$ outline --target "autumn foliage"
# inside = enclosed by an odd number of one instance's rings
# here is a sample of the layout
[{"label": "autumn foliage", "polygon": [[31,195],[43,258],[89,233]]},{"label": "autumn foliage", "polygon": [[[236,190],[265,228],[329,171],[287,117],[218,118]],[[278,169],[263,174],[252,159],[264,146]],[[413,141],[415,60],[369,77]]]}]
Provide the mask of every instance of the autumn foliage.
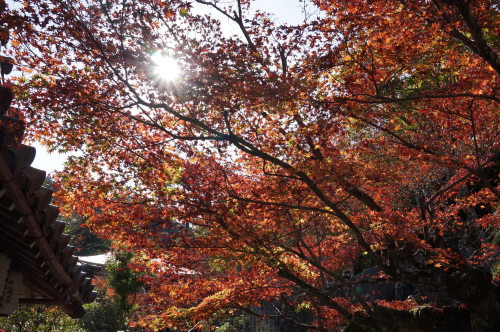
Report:
[{"label": "autumn foliage", "polygon": [[[495,237],[499,229],[500,115],[500,7],[495,0],[435,0],[307,1],[302,24],[281,24],[269,14],[256,10],[254,1],[54,0],[24,1],[3,15],[13,35],[10,48],[21,72],[11,81],[16,93],[18,114],[30,124],[30,135],[59,152],[74,153],[59,178],[59,204],[82,216],[91,216],[90,226],[122,247],[141,253],[132,267],[145,276],[143,281],[149,286],[141,324],[159,327],[198,322],[236,309],[249,311],[263,300],[285,302],[296,308],[310,308],[317,318],[306,324],[309,329],[329,331],[345,326],[347,331],[489,331],[500,324],[500,293],[494,275],[498,254]],[[342,278],[361,258],[380,268],[380,276],[371,282],[400,281],[408,285],[428,285],[451,299],[446,307],[421,306],[411,301],[368,302],[357,291],[357,280]],[[181,78],[165,81],[156,71],[152,56],[157,51],[168,53],[181,66]],[[229,21],[240,31],[233,35],[222,30],[220,21]],[[338,289],[351,290],[351,297],[339,296]]]}]

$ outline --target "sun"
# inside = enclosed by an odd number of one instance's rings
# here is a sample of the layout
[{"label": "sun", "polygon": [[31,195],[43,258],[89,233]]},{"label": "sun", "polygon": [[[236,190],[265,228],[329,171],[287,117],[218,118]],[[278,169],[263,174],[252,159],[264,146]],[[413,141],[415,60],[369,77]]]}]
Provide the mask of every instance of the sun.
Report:
[{"label": "sun", "polygon": [[177,80],[180,76],[180,69],[178,64],[173,58],[168,55],[165,55],[160,52],[155,52],[151,58],[154,64],[154,72],[162,79],[168,81],[173,81]]}]

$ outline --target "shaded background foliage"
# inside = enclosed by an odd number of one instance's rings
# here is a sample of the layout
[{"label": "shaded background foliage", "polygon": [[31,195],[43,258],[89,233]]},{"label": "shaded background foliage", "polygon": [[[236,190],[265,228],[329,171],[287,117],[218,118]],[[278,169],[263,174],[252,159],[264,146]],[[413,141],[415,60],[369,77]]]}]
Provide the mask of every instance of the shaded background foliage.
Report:
[{"label": "shaded background foliage", "polygon": [[34,305],[30,306],[24,305],[19,305],[16,311],[8,317],[0,317],[0,328],[4,329],[8,332],[26,332],[30,331],[47,332],[66,331],[81,332],[85,331],[78,321],[71,318],[63,311],[58,309],[57,307],[48,307],[41,305]]}]

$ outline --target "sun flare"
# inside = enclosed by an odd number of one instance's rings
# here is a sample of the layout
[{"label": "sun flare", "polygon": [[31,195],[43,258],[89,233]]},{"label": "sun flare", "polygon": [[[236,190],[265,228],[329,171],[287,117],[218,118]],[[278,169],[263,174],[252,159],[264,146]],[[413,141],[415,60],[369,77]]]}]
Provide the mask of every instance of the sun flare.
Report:
[{"label": "sun flare", "polygon": [[173,81],[179,78],[180,74],[180,69],[178,64],[171,56],[165,55],[160,52],[157,52],[152,55],[152,60],[155,67],[154,71],[161,79],[169,81]]}]

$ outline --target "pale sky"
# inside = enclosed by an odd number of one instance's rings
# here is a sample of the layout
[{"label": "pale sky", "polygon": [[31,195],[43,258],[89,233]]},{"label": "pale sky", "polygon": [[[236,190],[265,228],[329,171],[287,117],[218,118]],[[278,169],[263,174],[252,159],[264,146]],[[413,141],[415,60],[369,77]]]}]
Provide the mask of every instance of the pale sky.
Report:
[{"label": "pale sky", "polygon": [[[304,19],[304,15],[302,11],[303,3],[301,3],[297,0],[256,0],[255,3],[254,8],[258,8],[262,11],[272,13],[274,14],[278,21],[290,24],[300,24]],[[29,145],[36,147],[36,157],[32,165],[34,167],[45,171],[49,174],[55,171],[62,171],[64,162],[67,156],[55,153],[49,154],[43,146],[33,143]],[[234,33],[238,31],[236,26],[233,28],[228,22],[227,18],[220,18],[224,27]]]},{"label": "pale sky", "polygon": [[46,149],[42,146],[36,143],[30,143],[29,145],[36,148],[36,156],[34,161],[31,166],[41,170],[45,170],[48,174],[54,172],[54,170],[62,171],[64,163],[66,159],[65,155],[55,153],[49,154]]}]

